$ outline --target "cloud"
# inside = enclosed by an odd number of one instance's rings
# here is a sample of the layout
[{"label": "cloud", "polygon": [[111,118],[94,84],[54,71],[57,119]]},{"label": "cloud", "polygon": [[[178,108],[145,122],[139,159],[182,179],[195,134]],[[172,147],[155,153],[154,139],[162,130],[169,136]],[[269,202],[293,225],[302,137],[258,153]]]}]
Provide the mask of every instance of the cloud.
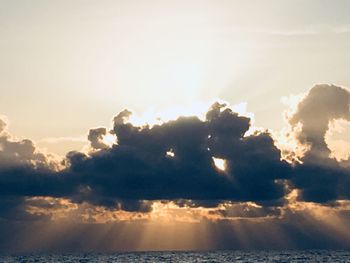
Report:
[{"label": "cloud", "polygon": [[[26,209],[25,201],[26,197],[35,196],[65,196],[69,191],[67,190],[70,186],[66,183],[64,177],[60,176],[57,172],[59,165],[51,155],[42,153],[31,140],[25,139],[18,140],[13,138],[8,132],[2,132],[0,136],[0,196],[1,200],[0,205],[0,218],[5,218],[24,219],[33,218],[26,213]],[[0,125],[4,131],[6,127],[6,122],[0,119]]]},{"label": "cloud", "polygon": [[[350,234],[344,230],[349,220],[349,203],[350,195],[350,160],[337,161],[333,157],[325,139],[331,123],[337,120],[350,121],[350,95],[347,89],[331,85],[315,85],[299,102],[288,120],[298,145],[307,149],[298,161],[285,161],[277,142],[268,131],[252,131],[251,118],[237,114],[225,103],[214,103],[203,118],[192,116],[182,117],[151,126],[132,124],[132,111],[124,110],[114,117],[111,131],[104,127],[90,129],[87,138],[90,143],[90,151],[69,151],[63,162],[55,161],[50,154],[42,152],[30,139],[15,139],[6,130],[7,122],[0,119],[0,231],[12,241],[0,242],[0,248],[15,248],[15,239],[11,239],[8,226],[16,227],[26,225],[30,227],[49,223],[80,226],[88,223],[90,231],[101,223],[119,223],[132,220],[135,225],[143,224],[148,220],[156,222],[174,220],[178,222],[205,224],[221,237],[216,240],[218,248],[325,247],[350,247]],[[259,237],[254,239],[236,238],[240,235],[245,237],[244,229]],[[215,165],[214,159],[221,159],[226,164],[223,170]],[[106,136],[110,136],[114,139],[110,145],[105,142]],[[71,234],[72,242],[77,239]],[[334,220],[339,223],[331,225]]]},{"label": "cloud", "polygon": [[5,132],[5,130],[7,126],[7,124],[4,120],[0,119],[0,135],[4,130]]},{"label": "cloud", "polygon": [[96,129],[91,129],[89,130],[88,139],[90,141],[91,145],[92,148],[97,149],[103,149],[108,148],[108,144],[107,146],[103,141],[103,135],[104,137],[107,133],[107,129],[105,128],[94,128]]},{"label": "cloud", "polygon": [[309,153],[311,155],[322,157],[329,157],[330,151],[325,140],[325,136],[331,122],[338,119],[342,119],[348,121],[350,120],[350,94],[348,90],[343,88],[332,85],[316,85],[310,90],[308,94],[298,105],[297,110],[293,116],[289,120],[290,124],[294,127],[299,123],[302,125],[302,129],[298,136],[299,141],[303,144],[307,144],[311,147]]},{"label": "cloud", "polygon": [[[119,200],[172,200],[176,199],[209,200],[261,201],[281,199],[285,195],[284,186],[275,180],[289,178],[290,168],[286,161],[281,161],[281,155],[270,135],[266,133],[258,133],[244,137],[250,126],[249,118],[238,115],[224,104],[215,103],[209,110],[204,121],[196,117],[182,117],[159,125],[138,127],[126,121],[131,113],[126,110],[120,113],[114,118],[113,133],[118,137],[118,144],[111,148],[105,149],[86,155],[78,152],[68,155],[70,166],[65,172],[69,177],[77,178],[83,188],[88,190],[73,198],[98,204],[111,205]],[[227,163],[227,171],[218,170],[213,161],[213,157],[225,159]],[[98,130],[98,134],[104,134],[105,130]],[[174,156],[166,155],[170,150]]]},{"label": "cloud", "polygon": [[281,215],[281,210],[283,210],[279,207],[261,206],[259,206],[253,203],[254,204],[247,202],[243,203],[231,203],[225,204],[220,208],[216,210],[213,211],[213,214],[217,213],[221,216],[226,219],[231,218],[237,219],[238,218],[245,218],[243,219],[252,218],[262,218],[273,217],[277,217]]},{"label": "cloud", "polygon": [[6,122],[0,119],[0,170],[6,167],[17,167],[23,165],[27,165],[39,167],[49,167],[50,163],[46,155],[42,153],[37,149],[32,141],[27,139],[20,140],[16,140],[11,137],[8,133],[4,132],[7,126]]},{"label": "cloud", "polygon": [[298,105],[296,111],[289,121],[294,128],[301,123],[301,129],[296,132],[297,138],[301,144],[307,145],[309,149],[302,158],[302,164],[296,164],[293,170],[293,176],[292,181],[297,188],[301,190],[301,198],[304,200],[318,202],[327,202],[333,200],[350,198],[350,171],[334,159],[329,156],[331,152],[326,142],[325,137],[330,125],[334,121],[340,119],[350,121],[350,93],[347,89],[331,85],[315,85]]},{"label": "cloud", "polygon": [[[0,132],[0,178],[1,196],[18,201],[19,207],[24,208],[27,198],[44,197],[64,198],[76,204],[88,204],[98,207],[104,207],[110,211],[119,210],[146,213],[152,211],[153,202],[159,200],[169,202],[185,207],[218,207],[228,202],[235,203],[252,202],[260,208],[250,206],[247,215],[277,215],[286,203],[288,194],[294,189],[299,190],[299,200],[325,203],[337,200],[350,198],[350,182],[349,171],[344,162],[340,164],[329,155],[330,151],[324,139],[331,121],[338,119],[349,120],[349,93],[346,89],[330,85],[317,85],[300,101],[289,121],[300,145],[307,145],[309,149],[302,158],[302,163],[288,163],[281,157],[281,152],[270,133],[266,131],[250,133],[251,121],[248,117],[239,115],[224,103],[214,103],[208,110],[203,120],[195,116],[180,117],[176,119],[151,126],[147,125],[140,126],[130,123],[132,112],[124,110],[114,117],[112,130],[103,127],[90,129],[88,139],[93,150],[89,152],[70,151],[60,169],[50,160],[49,155],[42,153],[29,139],[15,140],[8,133]],[[104,137],[113,134],[117,139],[113,145],[106,145]],[[225,160],[225,170],[217,169],[214,158]],[[232,208],[226,206],[221,215],[232,215]],[[0,127],[4,131],[7,124],[2,120]],[[244,207],[240,211],[236,205],[236,211],[243,215]]]}]

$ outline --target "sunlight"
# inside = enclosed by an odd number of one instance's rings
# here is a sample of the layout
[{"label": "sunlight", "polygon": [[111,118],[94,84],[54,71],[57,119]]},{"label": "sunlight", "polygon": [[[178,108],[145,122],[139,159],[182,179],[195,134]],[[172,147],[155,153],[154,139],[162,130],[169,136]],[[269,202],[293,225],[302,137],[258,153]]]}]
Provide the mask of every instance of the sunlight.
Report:
[{"label": "sunlight", "polygon": [[255,116],[253,112],[249,112],[247,109],[247,102],[243,102],[236,104],[228,107],[232,109],[232,111],[237,113],[241,116],[243,116],[247,117],[251,119],[251,123],[254,124],[255,118]]},{"label": "sunlight", "polygon": [[116,136],[113,134],[107,133],[107,134],[103,136],[103,143],[109,146],[110,147],[114,144],[116,143]]},{"label": "sunlight", "polygon": [[128,117],[128,122],[136,126],[141,126],[148,125],[150,126],[159,125],[166,122],[178,119],[181,116],[187,117],[194,116],[198,117],[201,120],[205,120],[206,114],[214,102],[218,102],[227,106],[222,109],[230,108],[234,112],[239,114],[237,115],[244,116],[250,118],[252,123],[254,123],[254,114],[247,111],[247,103],[245,102],[240,103],[232,105],[223,100],[217,98],[211,101],[204,102],[202,101],[192,102],[191,104],[174,106],[170,106],[163,108],[158,109],[154,108],[150,108],[142,113],[140,114],[133,112],[131,116]]},{"label": "sunlight", "polygon": [[174,153],[173,149],[170,149],[170,150],[166,152],[166,156],[171,157],[175,157],[175,153]]},{"label": "sunlight", "polygon": [[129,121],[131,124],[138,126],[148,125],[152,126],[173,120],[175,120],[181,116],[196,116],[203,120],[208,109],[210,105],[209,103],[197,102],[192,104],[188,105],[169,107],[158,110],[151,108],[141,114],[134,113],[130,116]]},{"label": "sunlight", "polygon": [[350,151],[349,153],[350,145],[350,122],[345,120],[339,119],[341,120],[334,120],[330,123],[329,128],[325,136],[325,140],[329,149],[331,150],[331,158],[335,158],[339,161],[343,160],[347,160],[350,156]]},{"label": "sunlight", "polygon": [[222,171],[226,171],[227,165],[227,161],[224,159],[223,159],[212,157],[212,158],[217,169],[221,170]]}]

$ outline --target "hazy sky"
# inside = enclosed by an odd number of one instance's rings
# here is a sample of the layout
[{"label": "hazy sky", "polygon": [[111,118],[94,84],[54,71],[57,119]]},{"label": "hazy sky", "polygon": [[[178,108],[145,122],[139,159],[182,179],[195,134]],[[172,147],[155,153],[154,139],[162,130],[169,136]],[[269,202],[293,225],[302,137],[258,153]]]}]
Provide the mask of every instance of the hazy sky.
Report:
[{"label": "hazy sky", "polygon": [[[8,1],[0,0],[0,112],[10,120],[10,129],[14,134],[40,140],[53,137],[84,137],[90,127],[110,124],[112,116],[123,108],[129,108],[141,113],[150,109],[157,112],[169,107],[186,106],[198,101],[211,101],[217,97],[233,104],[247,102],[249,111],[255,112],[256,125],[276,129],[283,126],[282,111],[286,108],[280,101],[280,97],[304,92],[316,83],[332,83],[350,87],[350,30],[349,1],[170,1]],[[52,145],[50,149],[56,152],[59,146]],[[75,147],[73,139],[68,143]]]}]

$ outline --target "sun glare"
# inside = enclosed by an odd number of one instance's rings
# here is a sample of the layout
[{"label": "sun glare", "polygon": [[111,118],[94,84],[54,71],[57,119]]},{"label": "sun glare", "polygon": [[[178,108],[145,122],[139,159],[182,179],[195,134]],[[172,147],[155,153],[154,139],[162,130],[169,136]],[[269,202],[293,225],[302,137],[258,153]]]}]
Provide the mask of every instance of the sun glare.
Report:
[{"label": "sun glare", "polygon": [[175,154],[173,150],[171,148],[170,150],[166,152],[166,155],[169,157],[175,157]]},{"label": "sun glare", "polygon": [[219,158],[212,157],[212,158],[217,169],[222,170],[220,171],[225,171],[227,167],[227,165],[226,160]]},{"label": "sun glare", "polygon": [[140,114],[134,112],[127,120],[134,125],[139,126],[148,125],[152,126],[173,120],[175,120],[181,116],[197,116],[199,119],[204,120],[207,112],[210,107],[213,103],[215,101],[222,103],[227,104],[227,107],[232,109],[232,111],[237,113],[241,116],[249,117],[254,122],[254,114],[246,110],[247,103],[241,103],[233,105],[230,105],[226,102],[219,99],[215,99],[214,101],[208,102],[195,102],[188,105],[172,106],[167,107],[162,109],[151,108],[147,110]]},{"label": "sun glare", "polygon": [[108,134],[104,135],[103,139],[103,143],[104,143],[109,146],[111,147],[114,143],[115,145],[116,140],[116,136],[112,134]]},{"label": "sun glare", "polygon": [[149,125],[151,126],[174,120],[181,116],[196,116],[201,119],[205,119],[205,114],[209,107],[209,103],[197,102],[187,106],[175,106],[162,109],[158,110],[152,108],[146,111],[141,114],[134,113],[129,117],[129,122],[137,126]]}]

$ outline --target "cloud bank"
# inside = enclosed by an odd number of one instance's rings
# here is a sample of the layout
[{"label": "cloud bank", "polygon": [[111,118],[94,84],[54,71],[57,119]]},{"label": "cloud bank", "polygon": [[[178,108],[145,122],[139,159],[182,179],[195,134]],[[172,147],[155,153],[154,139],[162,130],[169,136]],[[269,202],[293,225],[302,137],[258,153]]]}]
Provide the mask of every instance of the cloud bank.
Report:
[{"label": "cloud bank", "polygon": [[[208,110],[204,119],[195,116],[183,117],[152,126],[146,125],[138,126],[128,122],[132,112],[125,109],[114,117],[111,131],[104,127],[90,129],[88,136],[90,150],[86,152],[73,151],[68,153],[63,161],[54,160],[52,156],[42,153],[31,140],[15,140],[6,130],[6,122],[0,119],[0,219],[6,221],[51,220],[54,213],[45,213],[48,207],[57,214],[63,209],[84,211],[86,213],[102,213],[109,214],[115,212],[137,213],[141,218],[143,214],[154,212],[157,203],[162,204],[170,202],[179,209],[196,209],[200,208],[208,214],[207,218],[226,220],[232,218],[275,218],[281,220],[292,217],[293,205],[310,203],[331,208],[341,201],[350,200],[350,170],[331,156],[325,137],[331,123],[336,120],[350,121],[350,94],[347,89],[331,85],[315,85],[299,103],[295,111],[288,120],[291,132],[298,144],[307,149],[298,161],[285,159],[272,135],[267,131],[257,131],[251,135],[246,132],[251,128],[251,119],[236,113],[225,103],[214,103]],[[219,169],[215,163],[214,159],[221,159],[225,164],[225,169]],[[115,141],[111,146],[104,140],[107,135],[115,136]]]}]

